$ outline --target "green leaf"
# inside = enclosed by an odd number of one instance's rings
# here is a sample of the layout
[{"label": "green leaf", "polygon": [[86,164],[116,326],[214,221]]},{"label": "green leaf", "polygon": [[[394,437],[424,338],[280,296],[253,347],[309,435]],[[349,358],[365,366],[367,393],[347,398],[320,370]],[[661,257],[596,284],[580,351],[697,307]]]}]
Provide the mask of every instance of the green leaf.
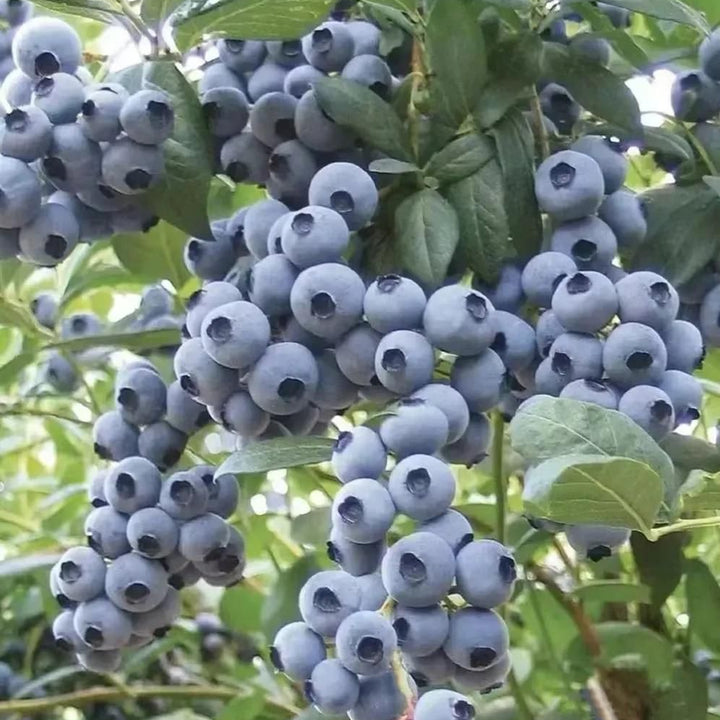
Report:
[{"label": "green leaf", "polygon": [[143,0],[141,7],[140,15],[145,22],[152,26],[157,26],[169,18],[176,9],[182,5],[185,0]]},{"label": "green leaf", "polygon": [[623,457],[610,457],[602,455],[571,455],[551,458],[529,469],[526,474],[523,496],[525,508],[533,515],[564,523],[609,525],[637,529],[648,535],[657,517],[663,497],[663,486],[657,473],[645,463]]},{"label": "green leaf", "polygon": [[655,720],[705,720],[713,717],[706,714],[708,706],[708,684],[705,676],[701,669],[684,658],[675,663],[672,678],[668,686],[659,689],[653,697],[653,705],[651,717]]},{"label": "green leaf", "polygon": [[594,405],[569,399],[537,395],[532,401],[524,404],[516,414],[510,425],[510,435],[513,448],[532,465],[563,455],[592,455],[629,458],[649,465],[659,476],[665,488],[665,501],[670,507],[677,491],[674,469],[668,456],[645,431],[623,414]]},{"label": "green leaf", "polygon": [[174,37],[181,50],[187,50],[197,44],[206,35],[221,37],[270,40],[300,37],[326,19],[335,0],[220,0],[216,3],[205,0],[191,0],[186,2],[174,18]]},{"label": "green leaf", "polygon": [[485,128],[491,127],[501,119],[509,109],[528,93],[534,84],[540,78],[543,44],[537,33],[524,32],[514,36],[501,40],[493,50],[490,59],[491,76],[483,90],[479,101],[474,111],[474,117],[479,126]]},{"label": "green leaf", "polygon": [[720,201],[715,193],[703,183],[655,188],[642,194],[647,213],[648,231],[645,239],[632,258],[632,269],[652,267],[676,286],[684,284],[717,255],[719,237],[717,230],[720,225]]},{"label": "green leaf", "polygon": [[697,437],[671,433],[662,440],[660,445],[676,465],[689,470],[697,469],[712,473],[720,473],[720,451],[717,446]]},{"label": "green leaf", "polygon": [[507,215],[505,211],[502,173],[498,160],[492,159],[474,174],[447,187],[447,196],[457,215],[460,228],[460,236],[458,246],[458,258],[461,264],[474,271],[486,282],[493,282],[497,277],[501,264],[511,253]]},{"label": "green leaf", "polygon": [[298,594],[305,581],[319,569],[313,556],[305,556],[296,561],[294,565],[280,574],[268,594],[262,607],[261,618],[261,624],[263,632],[270,642],[281,626],[300,619],[298,607]]},{"label": "green leaf", "polygon": [[215,720],[238,720],[240,717],[243,720],[251,720],[259,715],[265,705],[265,694],[259,690],[247,695],[235,698],[228,703],[217,716]]},{"label": "green leaf", "polygon": [[220,603],[219,614],[223,624],[232,630],[245,633],[256,632],[260,629],[260,619],[264,598],[262,594],[251,588],[242,584],[224,591]]},{"label": "green leaf", "polygon": [[414,163],[410,163],[403,161],[390,158],[381,158],[371,162],[368,169],[372,172],[383,174],[392,174],[396,175],[419,172],[421,170]]},{"label": "green leaf", "polygon": [[554,43],[545,43],[542,64],[543,76],[552,77],[554,81],[564,86],[581,105],[598,117],[618,125],[631,131],[635,138],[643,138],[643,131],[638,104],[634,96],[622,79],[600,65],[584,59],[572,53],[566,48]]},{"label": "green leaf", "polygon": [[113,265],[102,264],[92,265],[84,271],[73,276],[66,287],[60,302],[60,307],[65,307],[73,300],[82,296],[89,291],[99,288],[106,289],[128,284],[137,285],[141,283],[136,276],[130,274],[126,269]]},{"label": "green leaf", "polygon": [[393,158],[411,162],[412,155],[408,142],[408,135],[400,119],[392,107],[369,89],[349,80],[335,77],[321,79],[313,85],[319,103],[324,111],[337,123],[351,129],[368,145]]},{"label": "green leaf", "polygon": [[645,536],[634,532],[631,536],[631,545],[640,581],[646,586],[650,588],[649,604],[655,608],[659,609],[673,592],[681,580],[683,569],[683,546],[685,542],[685,538],[681,533],[662,536],[655,542],[650,541]]},{"label": "green leaf", "polygon": [[315,508],[304,514],[295,516],[292,520],[291,525],[291,536],[294,541],[300,544],[318,547],[324,546],[331,528],[330,507],[322,507],[320,508]]},{"label": "green leaf", "polygon": [[410,195],[398,206],[395,216],[395,227],[397,248],[403,260],[404,267],[422,281],[434,287],[439,286],[445,278],[447,270],[458,242],[458,219],[451,205],[435,190],[425,189]]},{"label": "green leaf", "polygon": [[0,296],[0,325],[4,325],[17,328],[25,333],[35,336],[48,336],[49,334],[47,330],[38,325],[29,307]]},{"label": "green leaf", "polygon": [[689,631],[706,647],[716,653],[720,652],[720,624],[717,619],[720,612],[720,587],[711,570],[705,563],[698,559],[691,559],[686,562],[685,573],[685,593],[687,600],[687,610],[689,617]]},{"label": "green leaf", "polygon": [[425,168],[425,174],[429,177],[434,177],[440,184],[453,183],[462,180],[476,172],[494,157],[495,153],[492,142],[484,135],[469,133],[453,140],[431,157]]},{"label": "green leaf", "polygon": [[0,563],[0,578],[5,578],[28,573],[41,569],[48,569],[57,562],[61,555],[59,554],[40,554],[36,555],[27,555],[2,561]]},{"label": "green leaf", "polygon": [[267,472],[271,470],[314,464],[330,460],[335,440],[328,438],[308,436],[310,437],[285,437],[251,443],[246,447],[233,453],[227,458],[216,472],[219,476],[225,473],[240,474]]},{"label": "green leaf", "polygon": [[702,512],[710,511],[715,512],[720,510],[720,487],[717,483],[717,478],[711,478],[707,477],[703,482],[699,489],[693,490],[683,496],[683,501],[682,505],[683,509],[686,513]]},{"label": "green leaf", "polygon": [[34,0],[38,5],[52,11],[89,18],[96,19],[105,22],[109,22],[113,15],[122,15],[123,11],[119,0]]},{"label": "green leaf", "polygon": [[542,221],[534,190],[534,139],[532,131],[522,113],[516,109],[506,115],[495,127],[492,132],[497,148],[498,157],[503,175],[505,208],[513,244],[518,255],[523,258],[531,257],[539,252],[543,236]]},{"label": "green leaf", "polygon": [[461,0],[444,0],[434,5],[427,18],[426,33],[426,48],[432,75],[431,92],[435,98],[434,111],[442,116],[448,125],[457,128],[475,109],[487,76],[487,66],[484,39],[478,20],[478,13],[471,3]]},{"label": "green leaf", "polygon": [[597,580],[586,582],[575,589],[572,594],[577,599],[583,602],[590,602],[605,603],[609,602],[624,603],[638,602],[643,603],[649,603],[650,589],[647,585],[626,582],[619,580]]},{"label": "green leaf", "polygon": [[[665,154],[684,161],[692,160],[694,156],[692,148],[687,140],[680,134],[669,129],[661,127],[644,127],[644,149]],[[612,136],[631,141],[635,139],[634,133],[614,125],[604,124],[593,130],[594,133]]]},{"label": "green leaf", "polygon": [[704,33],[708,33],[710,28],[701,13],[693,10],[680,0],[607,0],[606,4],[657,18],[691,26]]},{"label": "green leaf", "polygon": [[[640,625],[618,622],[603,622],[595,626],[601,645],[601,654],[597,661],[603,667],[617,667],[638,666],[646,671],[650,682],[653,686],[660,687],[671,680],[673,670],[673,646],[664,637]],[[583,641],[578,637],[570,645],[566,654],[567,660],[577,668],[585,668],[583,675],[592,673],[594,664]]]},{"label": "green leaf", "polygon": [[378,6],[382,6],[398,10],[409,14],[413,14],[417,12],[417,4],[416,0],[373,0],[370,2],[363,1],[363,5]]},{"label": "green leaf", "polygon": [[139,233],[114,235],[111,242],[116,255],[123,266],[138,278],[152,281],[169,280],[176,289],[180,289],[191,276],[185,264],[183,257],[185,245],[188,239],[187,234],[166,222],[161,222],[147,233]]},{"label": "green leaf", "polygon": [[45,344],[44,349],[56,349],[68,352],[77,352],[91,348],[104,347],[124,348],[130,350],[138,351],[156,349],[179,345],[181,340],[179,329],[159,329],[136,332],[110,333],[100,335],[83,336],[70,339],[53,341]]}]

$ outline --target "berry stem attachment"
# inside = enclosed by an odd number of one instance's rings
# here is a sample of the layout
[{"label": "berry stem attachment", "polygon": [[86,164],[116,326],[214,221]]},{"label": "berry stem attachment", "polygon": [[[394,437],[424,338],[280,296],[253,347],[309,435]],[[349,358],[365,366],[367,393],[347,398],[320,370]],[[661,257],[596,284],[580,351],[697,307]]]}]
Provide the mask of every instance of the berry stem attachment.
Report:
[{"label": "berry stem attachment", "polygon": [[496,411],[493,413],[492,468],[492,472],[494,480],[496,495],[496,535],[499,542],[504,544],[505,540],[506,510],[506,487],[504,479],[503,457],[504,441],[504,421],[500,412]]}]

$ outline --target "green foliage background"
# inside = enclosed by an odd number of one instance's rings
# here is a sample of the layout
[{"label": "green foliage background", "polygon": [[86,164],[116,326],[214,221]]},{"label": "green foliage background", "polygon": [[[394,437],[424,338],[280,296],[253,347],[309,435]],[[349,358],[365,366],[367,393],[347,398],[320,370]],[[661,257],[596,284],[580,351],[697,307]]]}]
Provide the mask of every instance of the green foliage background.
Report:
[{"label": "green foliage background", "polygon": [[[299,36],[328,14],[331,0],[37,0],[46,11],[62,13],[79,29],[94,60],[92,70],[102,72],[102,28],[119,21],[138,39],[170,21],[172,43],[154,48],[152,59],[115,76],[130,88],[156,84],[174,96],[178,124],[167,150],[168,177],[148,201],[165,220],[147,235],[123,235],[83,248],[56,270],[35,270],[14,260],[0,262],[0,657],[29,680],[14,699],[0,703],[0,717],[104,720],[117,707],[133,720],[317,719],[294,687],[271,672],[265,647],[279,626],[297,617],[296,595],[307,575],[330,564],[324,554],[329,504],[337,484],[326,465],[331,440],[315,438],[237,454],[213,427],[194,437],[181,463],[224,463],[240,476],[241,502],[233,522],[247,537],[248,581],[231,590],[195,589],[184,592],[184,619],[162,640],[132,655],[119,676],[85,674],[51,647],[48,628],[57,610],[47,587],[47,570],[66,547],[82,542],[86,483],[97,465],[90,437],[93,418],[112,403],[113,375],[132,351],[147,353],[171,380],[170,356],[160,350],[178,340],[175,331],[129,332],[127,328],[145,283],[163,281],[175,296],[178,312],[198,284],[181,261],[186,235],[207,236],[208,222],[260,197],[261,191],[214,177],[207,137],[195,92],[173,61],[208,34],[267,39]],[[669,60],[692,68],[700,38],[720,20],[717,0],[612,0],[609,4],[635,11],[632,28],[620,32],[586,0],[572,1],[593,32],[609,40],[614,51],[610,70],[591,65],[541,36],[558,13],[539,0],[438,0],[425,2],[422,14],[415,0],[361,0],[358,7],[381,25],[386,50],[410,33],[420,49],[414,71],[390,105],[361,88],[331,77],[317,88],[323,109],[385,155],[372,168],[390,177],[379,220],[357,250],[373,270],[401,266],[432,285],[450,273],[470,269],[491,282],[504,259],[538,252],[544,234],[532,187],[533,164],[550,142],[521,111],[537,109],[533,83],[545,75],[562,82],[591,114],[584,127],[644,141],[643,154],[633,155],[629,186],[646,192],[650,212],[648,237],[629,264],[660,268],[672,282],[683,283],[720,252],[720,151],[700,146],[684,126],[669,118],[662,128],[642,128],[638,106],[623,80]],[[588,410],[552,401],[521,414],[508,432],[497,417],[494,454],[474,470],[459,469],[459,509],[471,519],[477,534],[501,537],[514,548],[524,577],[508,612],[515,668],[507,689],[478,700],[478,717],[490,720],[578,720],[591,717],[580,691],[602,678],[622,720],[705,720],[720,716],[720,683],[712,675],[720,669],[720,488],[720,453],[707,441],[720,416],[720,352],[712,351],[700,373],[707,393],[695,437],[673,437],[660,450],[617,417],[610,442]],[[559,520],[624,524],[635,529],[630,550],[591,567],[577,564],[559,539],[532,529],[522,515],[528,509]],[[62,315],[89,310],[108,320],[108,334],[65,342],[36,324],[28,304],[42,290],[61,297]],[[84,351],[82,387],[70,396],[55,395],[37,379],[46,354],[52,347],[66,353]],[[229,633],[220,653],[209,657],[192,619],[201,611],[218,612]],[[683,161],[677,185],[665,186],[654,152]],[[578,509],[577,498],[606,497],[611,490],[615,499],[605,510]],[[522,504],[521,468],[529,461],[541,463]],[[372,410],[360,407],[347,422],[364,422]],[[579,468],[594,481],[585,485],[575,482]],[[704,670],[692,662],[704,651]]]}]

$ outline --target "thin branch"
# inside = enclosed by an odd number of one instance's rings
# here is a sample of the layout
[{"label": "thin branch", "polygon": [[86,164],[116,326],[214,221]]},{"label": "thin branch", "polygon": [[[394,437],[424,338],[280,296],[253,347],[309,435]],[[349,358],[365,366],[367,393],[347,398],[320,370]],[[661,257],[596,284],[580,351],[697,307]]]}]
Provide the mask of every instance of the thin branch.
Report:
[{"label": "thin branch", "polygon": [[520,720],[534,720],[534,715],[525,697],[513,668],[511,669],[507,679],[508,686],[514,699]]},{"label": "thin branch", "polygon": [[674,533],[697,529],[720,526],[720,516],[711,516],[711,517],[691,519],[681,520],[675,523],[659,528],[653,529],[651,534],[650,539],[654,541],[666,535]]},{"label": "thin branch", "polygon": [[139,33],[149,41],[151,48],[152,57],[157,58],[159,54],[159,47],[157,37],[145,23],[141,16],[134,10],[130,4],[129,0],[119,0],[124,14],[130,21]]},{"label": "thin branch", "polygon": [[68,422],[82,426],[88,427],[92,426],[92,422],[55,412],[33,408],[21,407],[0,407],[0,413],[5,417],[9,417],[13,416],[20,417],[26,416],[41,417],[48,417]]},{"label": "thin branch", "polygon": [[540,150],[541,154],[541,159],[545,160],[550,154],[549,138],[542,111],[538,94],[534,88],[531,103],[533,123]]},{"label": "thin branch", "polygon": [[504,544],[505,540],[506,510],[506,489],[503,472],[504,419],[499,411],[495,411],[493,415],[492,468],[492,473],[494,481],[496,498],[496,535],[499,542]]}]

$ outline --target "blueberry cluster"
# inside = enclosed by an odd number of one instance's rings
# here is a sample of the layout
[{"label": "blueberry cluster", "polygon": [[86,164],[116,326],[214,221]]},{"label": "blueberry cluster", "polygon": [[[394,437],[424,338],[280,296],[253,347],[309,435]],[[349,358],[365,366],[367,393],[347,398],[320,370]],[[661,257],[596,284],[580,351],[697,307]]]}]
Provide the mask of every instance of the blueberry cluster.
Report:
[{"label": "blueberry cluster", "polygon": [[[546,41],[568,46],[570,52],[589,62],[605,66],[609,65],[611,54],[611,45],[603,38],[581,30],[568,37],[568,21],[582,23],[582,16],[571,10],[564,10],[562,16],[553,21],[542,36]],[[555,134],[570,135],[575,124],[581,116],[583,109],[568,90],[560,84],[548,79],[540,84],[538,88],[540,103],[548,130]],[[605,15],[616,28],[625,28],[629,26],[632,17],[628,10],[597,1],[594,6]]]},{"label": "blueberry cluster", "polygon": [[81,39],[70,25],[54,17],[38,17],[25,22],[12,36],[12,57],[16,68],[4,79],[0,92],[11,110],[5,115],[0,132],[0,189],[3,201],[0,210],[0,258],[16,257],[40,266],[54,266],[66,258],[79,242],[91,242],[115,233],[146,230],[158,220],[139,203],[142,194],[159,182],[165,172],[162,144],[173,130],[174,114],[170,98],[159,90],[142,90],[132,95],[118,83],[95,83],[83,65]]},{"label": "blueberry cluster", "polygon": [[141,647],[164,635],[180,613],[181,600],[179,591],[203,578],[209,584],[226,587],[239,581],[245,566],[244,540],[241,534],[225,520],[235,511],[238,499],[238,485],[233,475],[215,475],[215,468],[203,465],[172,474],[163,480],[160,470],[145,457],[128,455],[106,472],[99,472],[92,480],[88,492],[93,509],[84,523],[89,547],[73,547],[64,553],[49,575],[51,591],[63,610],[52,625],[57,647],[75,653],[79,662],[87,669],[99,672],[113,671],[120,665],[122,649]]},{"label": "blueberry cluster", "polygon": [[4,26],[0,33],[0,83],[15,70],[15,64],[12,55],[11,48],[13,39],[19,28],[34,15],[34,4],[29,0],[4,0],[0,4],[0,18]]},{"label": "blueberry cluster", "polygon": [[[307,205],[311,181],[320,169],[332,162],[342,160],[364,164],[364,153],[355,147],[356,139],[351,131],[338,125],[321,109],[313,87],[314,83],[332,73],[370,89],[383,98],[389,99],[394,83],[390,68],[379,55],[380,30],[372,24],[361,20],[341,22],[331,20],[322,24],[302,39],[269,42],[226,39],[216,43],[219,60],[207,66],[198,86],[201,102],[211,132],[217,141],[217,160],[219,169],[235,181],[264,185],[271,197],[293,209]],[[206,278],[200,248],[211,249],[196,242],[189,247],[190,262],[198,266],[199,274]],[[269,253],[266,247],[253,247],[252,240],[247,244],[259,260]],[[342,199],[338,197],[336,210],[342,208]],[[326,183],[332,184],[332,176],[326,176]],[[361,211],[354,212],[359,221]]]},{"label": "blueberry cluster", "polygon": [[[365,426],[340,434],[332,460],[337,477],[344,483],[333,501],[328,556],[342,568],[317,573],[308,580],[299,593],[299,608],[303,620],[280,629],[270,653],[276,667],[295,680],[305,682],[305,695],[323,714],[347,713],[356,719],[392,720],[402,713],[408,701],[397,689],[399,666],[393,664],[394,653],[399,652],[405,670],[419,688],[451,681],[467,689],[488,692],[502,684],[510,668],[507,627],[494,609],[508,600],[513,592],[517,568],[509,550],[495,540],[475,540],[468,519],[451,508],[457,484],[449,465],[431,454],[398,455],[386,481],[383,476],[389,455],[379,436]],[[398,513],[416,522],[415,531],[386,547],[386,537]],[[326,641],[334,642],[335,658],[327,659]]]}]

